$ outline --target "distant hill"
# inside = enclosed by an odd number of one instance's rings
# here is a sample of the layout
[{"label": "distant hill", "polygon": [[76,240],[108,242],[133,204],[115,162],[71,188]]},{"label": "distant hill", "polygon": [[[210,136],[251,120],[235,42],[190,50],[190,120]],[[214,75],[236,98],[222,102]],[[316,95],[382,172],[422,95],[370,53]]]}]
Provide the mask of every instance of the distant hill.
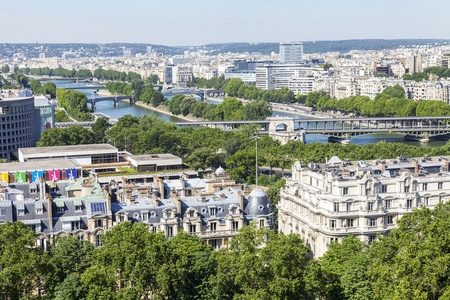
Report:
[{"label": "distant hill", "polygon": [[[337,52],[345,53],[351,50],[380,50],[397,48],[401,46],[415,45],[440,44],[449,42],[449,40],[441,39],[397,39],[393,40],[375,39],[362,39],[358,40],[325,41],[310,41],[304,42],[304,53],[314,53]],[[250,52],[248,53],[258,52],[264,54],[269,54],[273,52],[278,53],[279,51],[279,43],[228,43],[226,44],[210,44],[204,46],[208,49],[214,50],[213,54],[232,52],[237,53]]]},{"label": "distant hill", "polygon": [[[169,46],[139,43],[111,43],[105,44],[69,43],[55,44],[57,43],[39,44],[30,43],[26,44],[5,43],[0,45],[0,57],[11,58],[16,54],[21,53],[24,57],[33,58],[39,57],[39,53],[45,53],[47,57],[61,57],[63,53],[68,53],[74,57],[105,56],[122,56],[124,48],[131,49],[132,55],[140,53],[144,54],[147,50],[147,46],[151,46],[155,51],[168,55],[182,54],[187,50],[194,50],[203,49],[212,51],[211,55],[230,52],[237,53],[242,53],[246,52],[253,53],[269,54],[279,52],[279,43],[224,43],[210,44],[198,46]],[[359,40],[323,41],[308,41],[304,42],[304,53],[314,53],[337,52],[345,53],[351,50],[377,50],[397,48],[401,46],[437,44],[450,43],[447,39],[397,39],[393,40],[375,39],[361,39]]]}]

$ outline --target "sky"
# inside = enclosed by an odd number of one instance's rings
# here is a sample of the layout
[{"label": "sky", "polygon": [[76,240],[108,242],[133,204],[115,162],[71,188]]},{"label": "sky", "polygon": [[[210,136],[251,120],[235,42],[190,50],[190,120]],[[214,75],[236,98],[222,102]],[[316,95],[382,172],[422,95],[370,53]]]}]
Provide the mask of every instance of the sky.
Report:
[{"label": "sky", "polygon": [[0,1],[1,20],[0,43],[91,43],[110,43],[115,42],[152,44],[174,46],[192,46],[213,43],[246,42],[268,42],[367,39],[406,39],[427,38],[450,39],[450,19],[448,15],[450,8],[450,0],[436,0],[432,2],[413,0],[229,0],[218,1],[214,0],[84,0],[20,0],[22,1]]}]

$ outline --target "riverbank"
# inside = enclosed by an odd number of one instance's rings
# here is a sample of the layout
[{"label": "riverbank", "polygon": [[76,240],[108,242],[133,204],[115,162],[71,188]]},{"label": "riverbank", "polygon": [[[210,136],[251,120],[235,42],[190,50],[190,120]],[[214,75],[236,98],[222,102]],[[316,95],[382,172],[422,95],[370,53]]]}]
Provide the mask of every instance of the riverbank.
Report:
[{"label": "riverbank", "polygon": [[[287,113],[295,115],[303,116],[309,118],[331,118],[331,117],[336,114],[330,113],[314,112],[314,115],[311,114],[310,108],[297,105],[293,104],[289,105],[278,103],[271,103],[269,102],[271,106],[273,111],[278,112]],[[254,100],[250,100],[239,98],[235,98],[241,101],[244,105]],[[222,102],[224,101],[224,99],[211,97],[208,97],[206,100],[210,99],[215,101]]]},{"label": "riverbank", "polygon": [[109,92],[109,91],[105,89],[106,90],[101,90],[97,91],[97,93],[96,94],[100,96],[107,97],[115,96]]},{"label": "riverbank", "polygon": [[171,116],[191,122],[205,121],[204,119],[195,117],[191,115],[184,116],[180,115],[173,115],[168,109],[168,108],[162,105],[155,107],[149,104],[147,104],[141,101],[136,101],[135,105],[164,114]]}]

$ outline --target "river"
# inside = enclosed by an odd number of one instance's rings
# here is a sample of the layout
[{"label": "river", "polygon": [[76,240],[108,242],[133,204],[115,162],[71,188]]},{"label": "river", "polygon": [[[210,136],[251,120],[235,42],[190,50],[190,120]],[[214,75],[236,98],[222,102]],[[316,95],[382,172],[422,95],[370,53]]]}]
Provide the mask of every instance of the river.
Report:
[{"label": "river", "polygon": [[[176,117],[160,113],[138,106],[130,106],[128,101],[119,101],[119,107],[113,107],[112,102],[107,101],[97,103],[95,112],[100,112],[109,116],[114,119],[118,119],[124,115],[129,114],[133,116],[149,115],[153,115],[168,122],[183,122],[184,120]],[[350,143],[364,145],[362,144],[375,143],[384,140],[387,142],[399,142],[420,147],[436,147],[445,145],[446,141],[438,140],[432,140],[427,143],[422,143],[414,141],[405,141],[402,134],[372,134],[355,137],[350,139]],[[74,81],[66,80],[51,80],[55,83],[57,88],[65,88],[69,89],[74,86],[84,86],[91,83],[82,82],[76,83]],[[322,135],[306,135],[306,143],[319,142],[328,143],[328,136]],[[287,113],[274,111],[272,116],[281,116],[292,117],[298,119],[302,119],[307,117]],[[79,89],[79,91],[85,93],[89,99],[93,97],[99,97],[93,92],[97,90],[93,87],[92,89]],[[221,104],[219,101],[207,100],[207,103]],[[43,84],[48,81],[42,81]]]}]

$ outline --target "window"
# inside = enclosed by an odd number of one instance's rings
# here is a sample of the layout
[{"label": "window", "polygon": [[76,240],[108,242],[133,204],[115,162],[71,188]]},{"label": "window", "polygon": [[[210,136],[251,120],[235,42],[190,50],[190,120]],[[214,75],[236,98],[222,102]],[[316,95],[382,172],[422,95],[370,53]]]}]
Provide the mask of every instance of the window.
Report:
[{"label": "window", "polygon": [[351,209],[352,203],[347,203],[346,206],[347,206],[347,210],[348,212],[352,210]]},{"label": "window", "polygon": [[371,193],[371,189],[370,188],[366,188],[365,193],[367,194],[365,195],[370,195]]},{"label": "window", "polygon": [[173,236],[173,227],[171,226],[167,226],[166,235],[167,238],[172,238]]},{"label": "window", "polygon": [[347,219],[347,227],[354,227],[354,219]]},{"label": "window", "polygon": [[338,242],[338,238],[330,238],[330,243],[337,242]]},{"label": "window", "polygon": [[412,199],[408,199],[407,202],[407,208],[411,208],[412,206]]},{"label": "window", "polygon": [[189,217],[194,217],[195,216],[195,212],[192,210],[190,211],[189,212]]},{"label": "window", "polygon": [[443,188],[443,182],[438,182],[438,190],[444,189]]},{"label": "window", "polygon": [[101,239],[99,235],[97,235],[96,238],[96,244],[95,242],[96,246],[97,247],[101,247],[102,245]]},{"label": "window", "polygon": [[232,224],[232,229],[233,231],[237,231],[239,228],[239,222],[237,221],[233,221]]},{"label": "window", "polygon": [[371,243],[376,240],[376,235],[370,235],[369,238],[369,243]]},{"label": "window", "polygon": [[125,221],[125,217],[124,214],[120,214],[118,217],[119,220],[117,220],[121,223]]},{"label": "window", "polygon": [[445,198],[444,196],[439,196],[439,202],[443,202]]},{"label": "window", "polygon": [[339,203],[334,203],[334,212],[339,212]]},{"label": "window", "polygon": [[262,219],[260,221],[260,227],[264,227],[265,225],[265,221],[266,220]]},{"label": "window", "polygon": [[148,213],[142,213],[142,221],[144,222],[148,222]]},{"label": "window", "polygon": [[211,232],[216,232],[217,228],[217,223],[216,222],[212,222],[211,224],[210,222],[210,226]]},{"label": "window", "polygon": [[428,183],[423,183],[422,188],[423,191],[427,191],[428,185]]},{"label": "window", "polygon": [[410,189],[410,187],[409,186],[405,186],[404,188],[404,192],[407,193],[409,193]]},{"label": "window", "polygon": [[237,213],[237,208],[235,207],[232,208],[232,213],[233,215]]},{"label": "window", "polygon": [[369,226],[376,226],[377,224],[377,219],[375,218],[370,218],[369,221]]},{"label": "window", "polygon": [[59,212],[64,212],[65,211],[65,207],[64,206],[62,207],[57,207],[56,211]]},{"label": "window", "polygon": [[156,233],[157,231],[157,227],[153,225],[151,228],[153,233]]},{"label": "window", "polygon": [[330,227],[332,228],[336,228],[336,220],[330,220]]},{"label": "window", "polygon": [[393,216],[387,216],[386,219],[386,223],[389,224],[393,224]]},{"label": "window", "polygon": [[6,209],[4,208],[0,208],[0,215],[4,216],[5,214],[6,216]]},{"label": "window", "polygon": [[209,210],[210,216],[215,216],[216,214],[216,208],[210,208]]},{"label": "window", "polygon": [[368,202],[368,211],[372,211],[374,208],[374,202]]},{"label": "window", "polygon": [[42,214],[43,213],[43,209],[41,206],[40,208],[36,208],[36,214]]},{"label": "window", "polygon": [[80,205],[76,205],[75,208],[76,213],[77,212],[81,212],[82,210],[82,206]]},{"label": "window", "polygon": [[196,231],[196,225],[189,225],[189,232],[191,233],[195,233]]},{"label": "window", "polygon": [[344,187],[343,190],[343,195],[347,195],[349,190],[348,191],[348,187]]},{"label": "window", "polygon": [[381,193],[387,193],[387,185],[381,185]]},{"label": "window", "polygon": [[429,205],[429,197],[424,197],[424,205],[427,206]]},{"label": "window", "polygon": [[392,200],[385,200],[385,208],[391,208],[392,204]]},{"label": "window", "polygon": [[18,209],[17,211],[17,215],[20,216],[26,215],[25,214],[25,209]]},{"label": "window", "polygon": [[166,215],[169,220],[171,217],[171,212],[167,212],[167,213]]},{"label": "window", "polygon": [[103,227],[103,220],[101,219],[96,219],[94,223],[95,227],[96,228]]}]

